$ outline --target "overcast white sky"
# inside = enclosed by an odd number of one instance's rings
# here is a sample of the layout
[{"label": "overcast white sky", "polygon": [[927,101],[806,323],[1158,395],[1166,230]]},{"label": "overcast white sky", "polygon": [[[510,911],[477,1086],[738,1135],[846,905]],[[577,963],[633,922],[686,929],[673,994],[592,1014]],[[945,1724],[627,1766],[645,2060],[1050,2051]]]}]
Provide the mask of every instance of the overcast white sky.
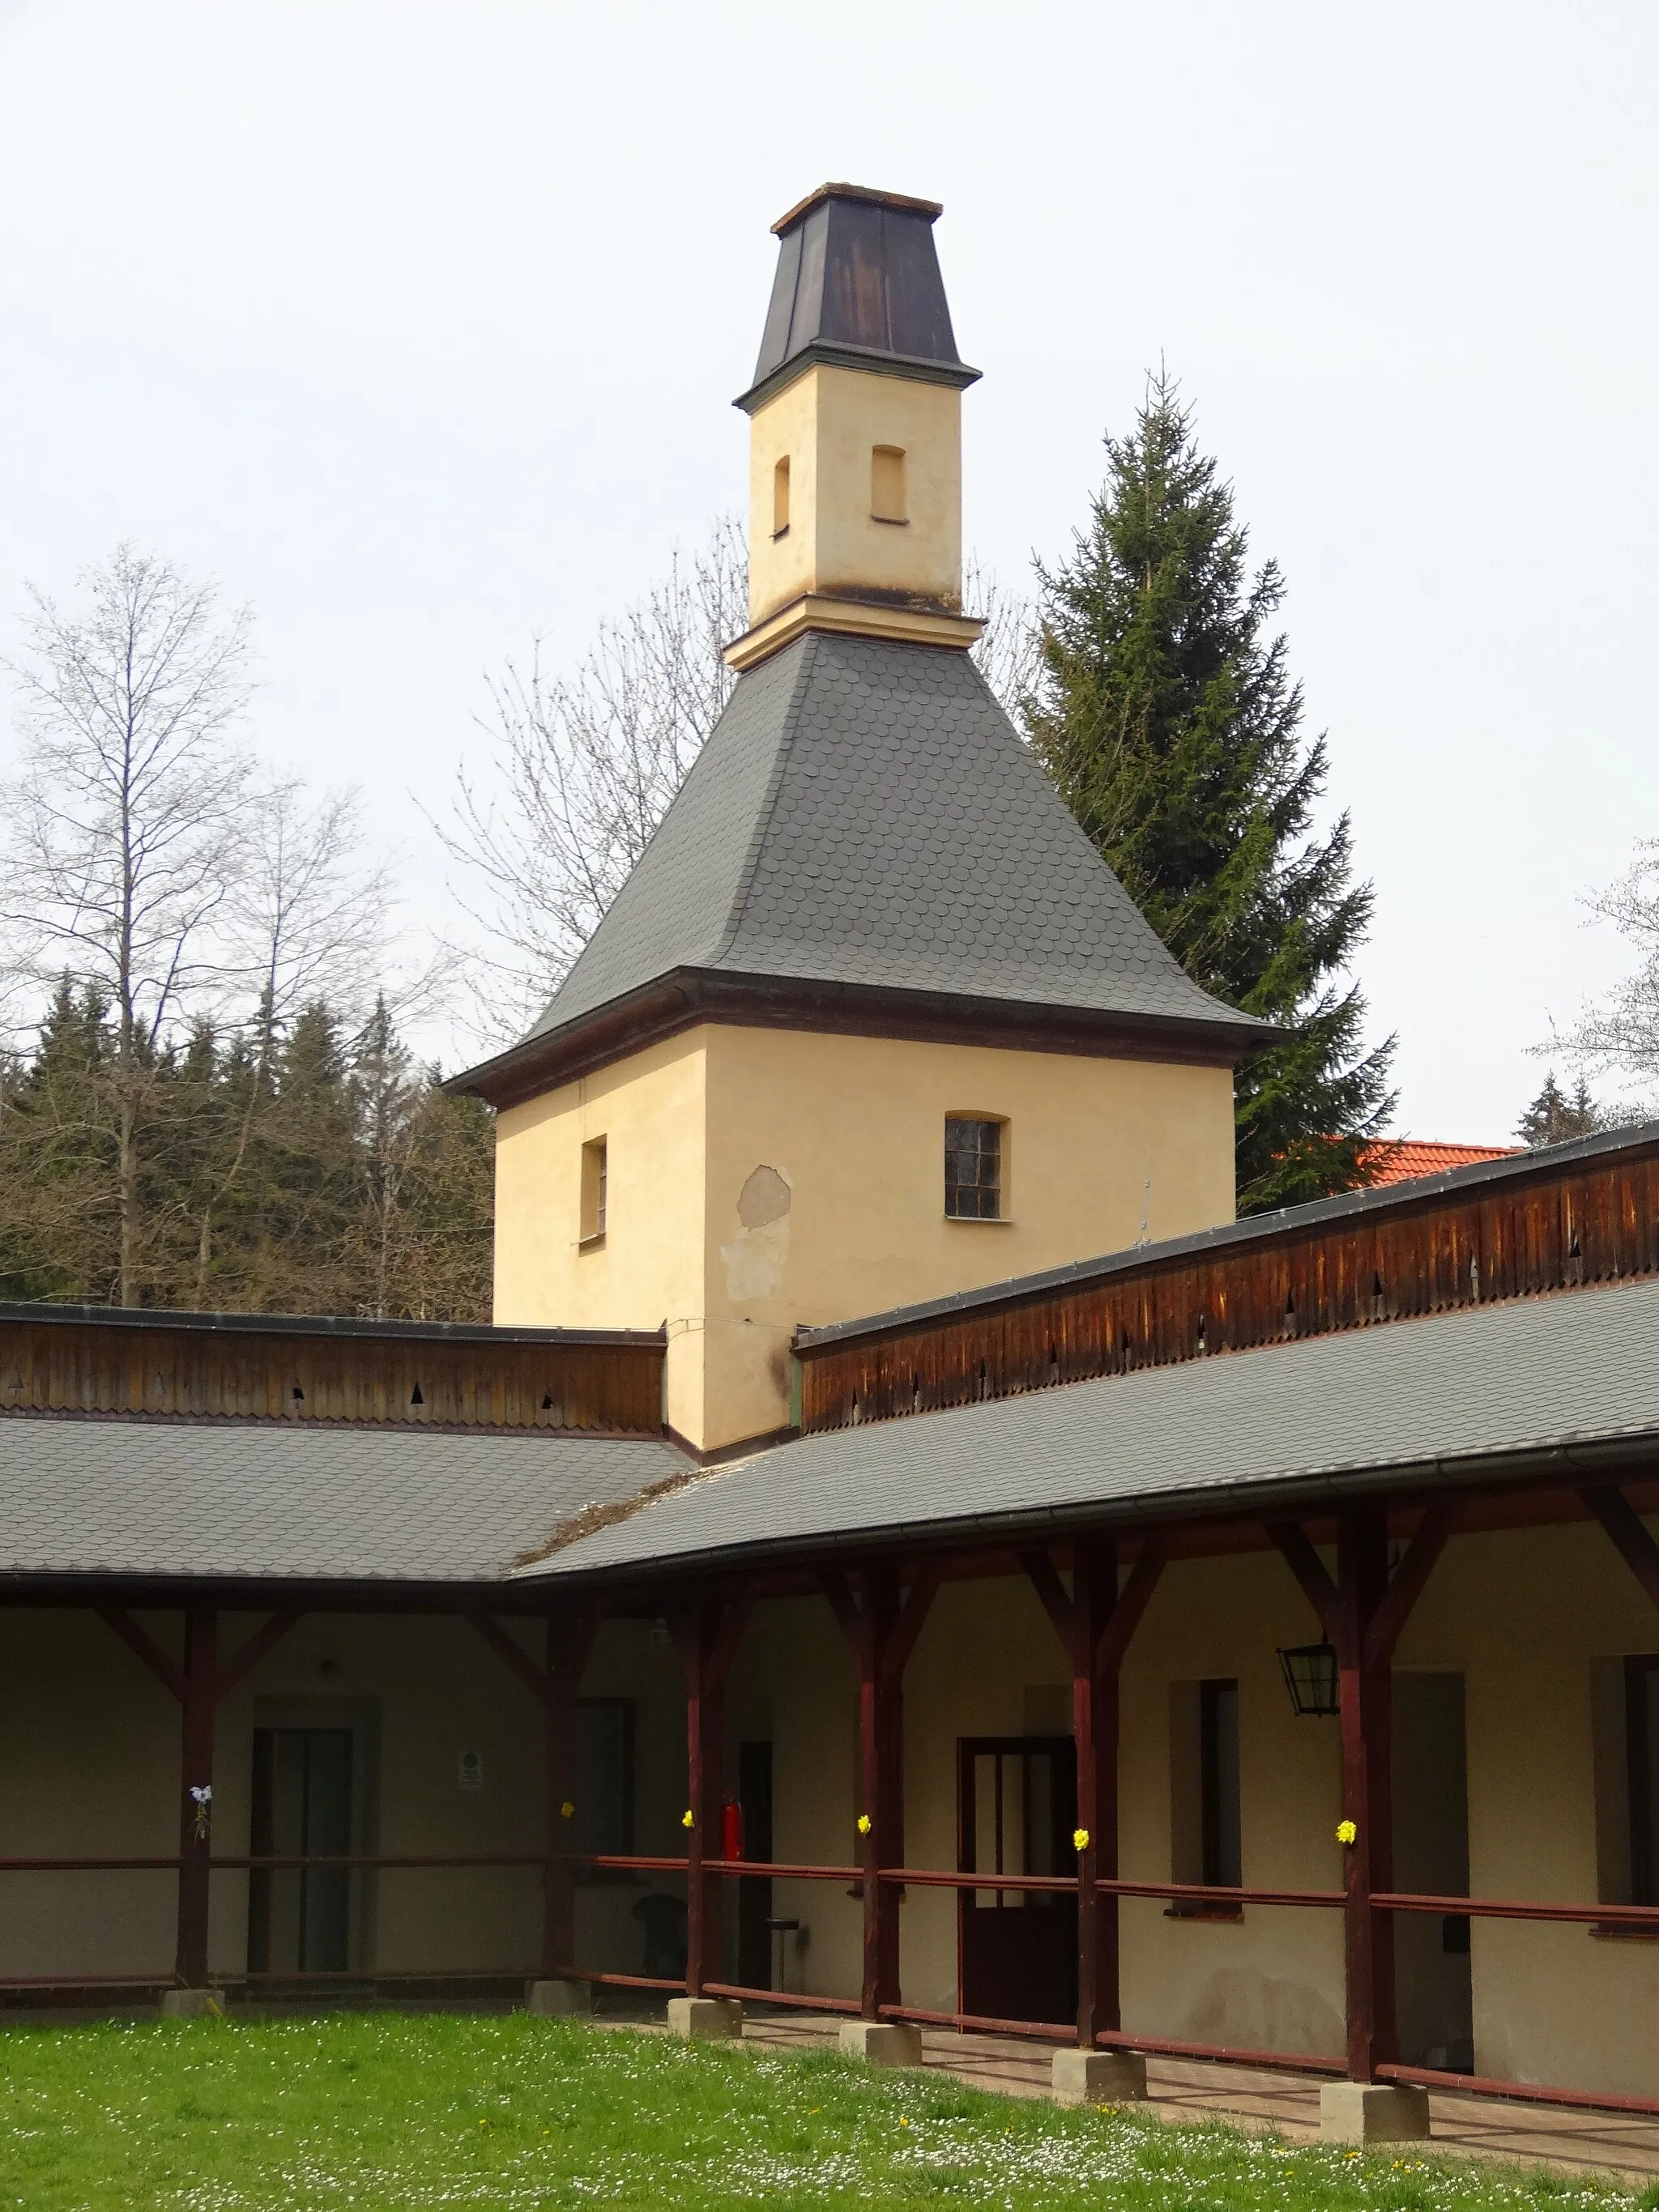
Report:
[{"label": "overcast white sky", "polygon": [[0,0],[0,631],[12,631],[25,578],[60,592],[126,536],[256,605],[264,681],[256,714],[264,750],[322,781],[361,783],[422,911],[442,910],[444,869],[414,802],[442,807],[490,671],[539,630],[569,653],[742,495],[745,422],[728,402],[748,382],[775,257],[770,221],[829,176],[942,199],[939,242],[962,352],[986,373],[966,399],[967,542],[1007,580],[1064,545],[1100,475],[1102,429],[1124,427],[1160,354],[1183,381],[1254,537],[1286,569],[1291,649],[1378,903],[1362,971],[1377,1034],[1399,1030],[1402,1131],[1501,1141],[1541,1077],[1525,1049],[1623,964],[1576,904],[1659,827],[1651,653],[1659,536],[1655,259],[1659,14],[1649,0],[1437,0],[1358,10],[1267,0],[837,2],[833,7],[338,0]]}]

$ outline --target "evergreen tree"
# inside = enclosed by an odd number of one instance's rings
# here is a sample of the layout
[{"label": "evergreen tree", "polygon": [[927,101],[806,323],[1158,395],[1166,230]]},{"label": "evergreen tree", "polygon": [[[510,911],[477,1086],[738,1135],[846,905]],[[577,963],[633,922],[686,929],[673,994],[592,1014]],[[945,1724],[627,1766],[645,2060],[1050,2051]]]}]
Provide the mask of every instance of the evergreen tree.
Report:
[{"label": "evergreen tree", "polygon": [[1611,1126],[1610,1117],[1589,1095],[1586,1079],[1581,1075],[1571,1093],[1563,1092],[1552,1069],[1540,1091],[1522,1114],[1516,1133],[1528,1149],[1559,1144],[1595,1133]]},{"label": "evergreen tree", "polygon": [[1363,1152],[1392,1110],[1387,1078],[1394,1041],[1364,1052],[1364,999],[1342,975],[1364,937],[1373,902],[1370,885],[1353,884],[1348,817],[1320,837],[1311,825],[1328,771],[1325,739],[1303,740],[1303,695],[1287,672],[1285,639],[1268,628],[1283,599],[1283,578],[1271,560],[1252,575],[1231,491],[1194,441],[1191,410],[1163,376],[1153,381],[1130,437],[1106,440],[1109,473],[1070,560],[1040,574],[1044,613],[1043,683],[1028,713],[1035,748],[1076,817],[1189,976],[1224,1001],[1284,1026],[1288,1037],[1243,1062],[1237,1082],[1238,1207],[1242,1213],[1305,1201],[1369,1181]]}]

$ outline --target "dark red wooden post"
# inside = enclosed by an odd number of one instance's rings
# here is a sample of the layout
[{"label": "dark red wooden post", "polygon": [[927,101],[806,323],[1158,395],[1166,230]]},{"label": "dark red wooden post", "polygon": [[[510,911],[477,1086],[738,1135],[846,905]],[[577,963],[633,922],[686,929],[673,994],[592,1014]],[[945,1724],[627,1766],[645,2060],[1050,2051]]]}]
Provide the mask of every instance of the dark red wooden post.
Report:
[{"label": "dark red wooden post", "polygon": [[1350,2079],[1365,2083],[1376,2079],[1376,2067],[1397,2055],[1393,1917],[1370,1905],[1371,1894],[1393,1889],[1391,1756],[1391,1643],[1383,1650],[1370,1630],[1389,1583],[1386,1511],[1379,1505],[1346,1509],[1338,1518],[1337,1632],[1343,1765],[1343,1817],[1355,1832],[1343,1851],[1347,2069]]},{"label": "dark red wooden post", "polygon": [[[185,1614],[182,1698],[179,1873],[177,1917],[176,1980],[185,1988],[207,1987],[214,1737],[218,1686],[216,1662],[216,1614],[209,1607],[192,1607]],[[209,1793],[198,1799],[191,1790]]]},{"label": "dark red wooden post", "polygon": [[574,1869],[568,1859],[577,1790],[578,1699],[581,1676],[604,1615],[596,1607],[574,1615],[552,1614],[548,1620],[542,1695],[544,1699],[546,1864],[544,1869],[543,1970],[550,1979],[566,1974],[576,1962]]},{"label": "dark red wooden post", "polygon": [[715,1599],[677,1626],[676,1641],[687,1684],[688,1808],[692,1822],[687,1832],[687,1996],[700,1996],[706,1981],[720,1979],[722,1921],[719,1877],[705,1873],[705,1861],[720,1858],[724,1773],[724,1689],[752,1607],[752,1597],[746,1592],[726,1601]]},{"label": "dark red wooden post", "polygon": [[1098,1892],[1096,1882],[1118,1875],[1117,1771],[1119,1723],[1118,1669],[1099,1666],[1100,1644],[1117,1595],[1117,1552],[1114,1542],[1078,1546],[1074,1557],[1070,1648],[1078,1804],[1077,1826],[1089,1838],[1078,1857],[1078,2041],[1082,2047],[1093,2050],[1097,2032],[1121,2027],[1118,1899]]},{"label": "dark red wooden post", "polygon": [[880,2018],[880,2006],[899,2002],[899,1891],[877,1880],[878,1869],[903,1865],[902,1715],[902,1670],[894,1671],[887,1662],[900,1607],[897,1571],[884,1566],[869,1566],[860,1575],[857,1645],[859,1674],[861,1814],[869,1824],[860,1831],[860,1859],[863,1875],[863,1956],[861,1982],[861,2016],[872,2021]]}]

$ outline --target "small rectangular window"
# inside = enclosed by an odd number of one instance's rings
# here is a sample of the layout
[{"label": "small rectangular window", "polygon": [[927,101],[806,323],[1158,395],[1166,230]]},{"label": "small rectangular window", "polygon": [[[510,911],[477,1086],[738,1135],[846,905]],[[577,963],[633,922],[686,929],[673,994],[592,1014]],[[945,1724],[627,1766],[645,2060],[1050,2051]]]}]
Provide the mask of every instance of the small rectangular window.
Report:
[{"label": "small rectangular window", "polygon": [[775,538],[781,536],[788,530],[790,523],[790,484],[791,465],[789,459],[786,456],[777,460],[774,470],[773,489],[774,495],[773,534]]},{"label": "small rectangular window", "polygon": [[581,1152],[580,1216],[580,1240],[584,1245],[603,1240],[606,1231],[608,1169],[606,1139],[601,1137],[584,1143]]},{"label": "small rectangular window", "polygon": [[[1242,1884],[1239,1708],[1237,1680],[1214,1679],[1170,1685],[1170,1793],[1171,1880],[1208,1887],[1237,1887]],[[1172,1917],[1227,1915],[1237,1909],[1220,1902],[1177,1901],[1170,1907]]]},{"label": "small rectangular window", "polygon": [[1659,1657],[1627,1658],[1625,1669],[1626,1759],[1629,1814],[1630,1903],[1640,1905],[1659,1905]]},{"label": "small rectangular window", "polygon": [[872,518],[885,522],[903,523],[908,519],[906,501],[906,455],[902,449],[890,446],[876,446],[872,451]]},{"label": "small rectangular window", "polygon": [[945,1212],[947,1218],[993,1220],[1001,1218],[1002,1155],[1002,1123],[992,1119],[948,1117],[945,1122]]}]

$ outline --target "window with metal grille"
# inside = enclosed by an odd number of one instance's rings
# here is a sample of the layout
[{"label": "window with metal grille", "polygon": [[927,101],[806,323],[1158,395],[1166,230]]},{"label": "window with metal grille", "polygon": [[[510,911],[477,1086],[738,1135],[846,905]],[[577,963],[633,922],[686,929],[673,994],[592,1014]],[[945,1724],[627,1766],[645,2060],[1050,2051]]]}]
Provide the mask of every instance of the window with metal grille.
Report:
[{"label": "window with metal grille", "polygon": [[1002,1123],[994,1119],[948,1117],[945,1122],[945,1212],[948,1218],[994,1220],[1001,1218],[1002,1154]]}]

